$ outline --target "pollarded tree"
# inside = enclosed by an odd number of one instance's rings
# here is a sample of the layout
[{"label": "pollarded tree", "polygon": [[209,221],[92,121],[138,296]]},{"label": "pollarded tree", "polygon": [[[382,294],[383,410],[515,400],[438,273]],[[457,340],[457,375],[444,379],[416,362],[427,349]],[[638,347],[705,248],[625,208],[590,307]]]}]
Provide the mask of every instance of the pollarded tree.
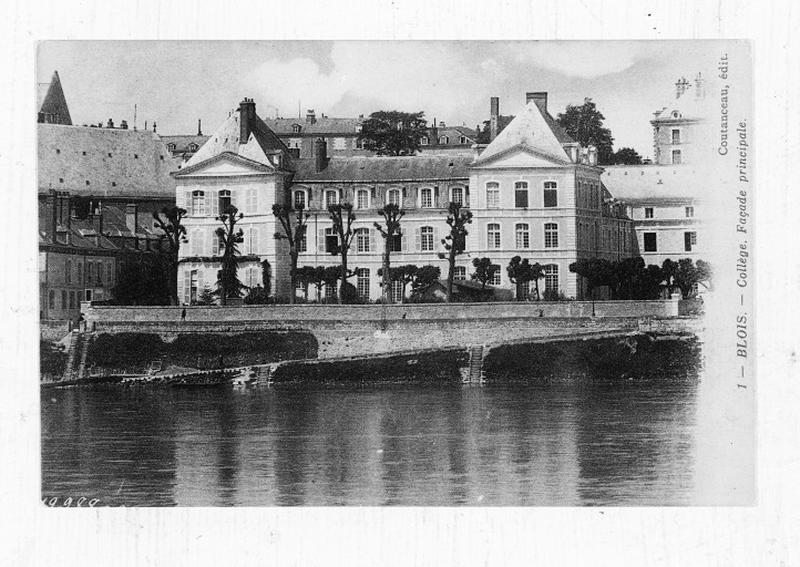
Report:
[{"label": "pollarded tree", "polygon": [[[328,266],[324,267],[321,275],[326,289],[334,290],[334,294],[337,298],[339,294],[335,292],[336,288],[341,276],[341,268],[336,266]],[[340,304],[341,300],[339,300]]]},{"label": "pollarded tree", "polygon": [[335,248],[331,253],[340,255],[341,262],[340,275],[339,304],[343,303],[346,297],[345,290],[346,280],[353,275],[348,269],[348,252],[355,234],[353,227],[356,218],[353,212],[353,206],[349,203],[329,205],[328,209],[333,226],[334,231],[338,238],[338,242]]},{"label": "pollarded tree", "polygon": [[273,214],[279,221],[282,231],[275,233],[274,237],[279,240],[286,240],[289,246],[290,268],[290,281],[289,304],[295,303],[295,293],[297,277],[297,266],[300,244],[305,237],[307,228],[306,224],[309,217],[309,213],[305,211],[303,206],[300,206],[295,209],[291,205],[275,204],[272,206]]},{"label": "pollarded tree", "polygon": [[568,105],[564,113],[558,113],[557,122],[572,138],[583,146],[594,145],[598,151],[598,165],[609,164],[613,162],[613,137],[610,130],[604,126],[604,115],[597,108],[590,98],[586,98],[581,106]]},{"label": "pollarded tree", "polygon": [[380,274],[382,278],[382,294],[384,303],[388,303],[390,296],[390,283],[391,279],[390,260],[391,251],[396,238],[402,238],[402,234],[400,222],[405,213],[398,205],[390,203],[379,209],[378,213],[384,217],[384,224],[374,223],[375,228],[379,231],[384,240],[384,249],[382,267]]},{"label": "pollarded tree", "polygon": [[[513,256],[507,267],[507,274],[510,280],[516,287],[516,299],[520,301],[527,298],[527,291],[529,282],[533,280],[532,266],[530,264],[528,259],[523,259],[519,256]],[[538,282],[537,284],[537,300],[538,298]]]},{"label": "pollarded tree", "polygon": [[419,301],[427,290],[441,278],[441,270],[438,266],[428,265],[424,265],[416,270],[412,282],[412,296],[415,300]]},{"label": "pollarded tree", "polygon": [[398,267],[397,279],[401,282],[402,288],[402,301],[405,301],[407,286],[413,282],[416,276],[416,274],[419,268],[416,265],[409,264]]},{"label": "pollarded tree", "polygon": [[223,248],[222,267],[218,272],[217,291],[222,305],[226,304],[228,298],[238,298],[244,286],[237,277],[239,249],[237,245],[243,242],[243,232],[241,228],[237,229],[236,224],[244,217],[235,206],[230,205],[216,218],[222,223],[222,227],[217,228],[215,232]]},{"label": "pollarded tree", "polygon": [[466,237],[468,233],[466,225],[472,222],[472,212],[468,210],[463,209],[461,204],[454,202],[450,202],[446,222],[450,227],[450,233],[441,241],[447,253],[439,253],[440,259],[448,258],[448,271],[446,292],[447,302],[451,302],[456,257],[464,253],[466,246]]},{"label": "pollarded tree", "polygon": [[678,261],[674,273],[674,281],[681,291],[683,298],[688,299],[698,283],[710,280],[711,276],[710,267],[708,263],[699,259],[696,266],[691,258],[685,258]]},{"label": "pollarded tree", "polygon": [[168,280],[169,292],[171,305],[178,305],[179,301],[177,290],[177,281],[178,261],[180,245],[186,241],[186,229],[182,223],[182,219],[186,216],[187,212],[185,209],[175,206],[162,207],[160,212],[153,211],[154,222],[163,233],[161,238],[166,240],[168,245]]},{"label": "pollarded tree", "polygon": [[426,122],[423,112],[409,113],[392,110],[373,112],[368,119],[361,124],[361,130],[359,137],[363,144],[364,149],[375,152],[380,156],[385,155],[396,156],[413,155],[419,150],[421,137],[427,135]]},{"label": "pollarded tree", "polygon": [[485,290],[487,283],[493,279],[495,274],[499,271],[500,266],[493,264],[490,258],[486,257],[472,259],[475,270],[471,275],[471,279],[481,283],[481,290]]}]

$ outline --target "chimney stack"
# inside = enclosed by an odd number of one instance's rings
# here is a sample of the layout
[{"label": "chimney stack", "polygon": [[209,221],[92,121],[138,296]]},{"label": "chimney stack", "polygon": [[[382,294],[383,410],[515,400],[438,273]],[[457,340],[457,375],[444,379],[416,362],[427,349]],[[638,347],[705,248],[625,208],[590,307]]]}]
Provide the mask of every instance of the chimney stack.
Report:
[{"label": "chimney stack", "polygon": [[536,104],[540,111],[544,114],[548,113],[547,107],[548,99],[548,92],[527,92],[526,95],[526,104],[532,101]]},{"label": "chimney stack", "polygon": [[308,109],[307,111],[306,118],[306,122],[312,124],[316,123],[316,119],[315,110],[313,109]]},{"label": "chimney stack", "polygon": [[489,142],[493,141],[496,137],[498,133],[499,125],[499,97],[490,97],[490,133]]},{"label": "chimney stack", "polygon": [[198,136],[202,136],[201,123],[201,119],[198,119],[198,125],[197,134]]},{"label": "chimney stack", "polygon": [[124,130],[127,130],[128,128],[128,124],[126,120],[122,120],[121,123],[120,128]]},{"label": "chimney stack", "polygon": [[251,131],[251,124],[255,119],[255,102],[250,98],[244,98],[240,103],[239,109],[240,133],[239,144],[246,144],[249,138]]},{"label": "chimney stack", "polygon": [[114,123],[112,119],[110,118],[109,117],[106,128],[110,128],[113,129],[114,127]]},{"label": "chimney stack", "polygon": [[314,142],[314,149],[315,171],[318,172],[322,171],[327,165],[327,144],[325,140],[321,138],[317,138]]},{"label": "chimney stack", "polygon": [[57,209],[56,205],[57,201],[57,192],[51,188],[46,197],[45,209],[47,217],[46,236],[53,239],[56,239],[56,230],[58,223],[57,218]]},{"label": "chimney stack", "polygon": [[157,124],[155,120],[153,123],[153,132],[156,133],[157,131]]},{"label": "chimney stack", "polygon": [[689,87],[689,83],[685,77],[681,77],[675,84],[676,88],[676,99],[681,97]]},{"label": "chimney stack", "polygon": [[699,71],[695,79],[695,84],[696,90],[695,95],[697,99],[705,99],[705,80]]},{"label": "chimney stack", "polygon": [[136,234],[137,230],[138,222],[138,206],[134,203],[127,203],[125,209],[126,226],[131,233]]}]

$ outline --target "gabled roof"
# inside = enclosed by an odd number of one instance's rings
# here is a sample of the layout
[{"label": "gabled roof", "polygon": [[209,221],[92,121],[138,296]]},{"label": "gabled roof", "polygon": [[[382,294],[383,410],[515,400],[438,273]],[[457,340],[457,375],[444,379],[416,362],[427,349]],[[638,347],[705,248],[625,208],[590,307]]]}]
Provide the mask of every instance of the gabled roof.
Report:
[{"label": "gabled roof", "polygon": [[167,147],[171,144],[175,144],[175,148],[173,151],[177,153],[182,153],[192,151],[189,144],[195,144],[199,150],[211,136],[201,135],[163,135],[161,137]]},{"label": "gabled roof", "polygon": [[175,183],[170,174],[173,164],[170,154],[157,134],[149,131],[60,125],[56,124],[38,124],[38,192],[43,193],[50,189],[69,192],[75,195],[106,197],[137,197],[174,198]]},{"label": "gabled roof", "polygon": [[301,127],[299,135],[306,134],[322,135],[345,134],[354,135],[358,133],[358,128],[364,120],[363,118],[342,118],[318,117],[313,123],[300,118],[288,118],[264,119],[265,124],[277,134],[281,136],[298,135],[294,131],[294,126],[298,125]]},{"label": "gabled roof", "polygon": [[289,150],[276,134],[257,116],[251,119],[249,140],[240,141],[240,111],[235,111],[223,124],[187,162],[184,169],[200,163],[226,152],[240,155],[254,161],[272,166],[267,156],[282,152],[285,163],[289,161]]},{"label": "gabled roof", "polygon": [[[267,160],[265,161],[252,159],[244,155],[226,151],[216,155],[206,160],[191,164],[187,161],[187,166],[178,171],[173,173],[174,176],[179,177],[185,176],[207,168],[221,162],[226,162],[243,165],[248,168],[256,171],[265,172],[274,172],[276,168]],[[253,146],[249,146],[249,150],[253,150]]]},{"label": "gabled roof", "polygon": [[454,155],[456,156],[422,154],[417,156],[388,157],[333,157],[328,160],[327,167],[318,173],[315,169],[315,159],[296,160],[297,172],[294,179],[295,183],[323,181],[350,181],[368,183],[368,182],[417,181],[440,179],[465,179],[469,177],[468,167],[472,160],[472,156]]},{"label": "gabled roof", "polygon": [[547,112],[543,112],[534,101],[530,101],[522,112],[511,121],[484,150],[476,160],[475,165],[487,162],[496,156],[506,153],[515,148],[528,148],[541,155],[549,156],[560,162],[570,162],[569,157],[563,147],[559,137],[564,138],[565,134],[561,132],[557,134],[554,121]]},{"label": "gabled roof", "polygon": [[41,100],[38,117],[38,122],[52,123],[66,125],[72,125],[71,118],[68,107],[62,88],[58,72],[55,70],[52,77],[43,100]]}]

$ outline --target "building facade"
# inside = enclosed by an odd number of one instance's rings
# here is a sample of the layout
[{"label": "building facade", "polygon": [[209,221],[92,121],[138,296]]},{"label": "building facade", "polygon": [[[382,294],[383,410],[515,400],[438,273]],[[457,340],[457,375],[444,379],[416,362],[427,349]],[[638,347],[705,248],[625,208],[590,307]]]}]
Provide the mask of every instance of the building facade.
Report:
[{"label": "building facade", "polygon": [[[266,259],[272,268],[274,294],[284,298],[288,292],[288,256],[284,241],[275,239],[276,223],[271,211],[272,204],[288,201],[310,213],[305,241],[301,243],[298,266],[339,266],[340,258],[330,253],[337,242],[328,211],[330,204],[352,203],[356,217],[354,238],[348,254],[350,268],[356,273],[352,281],[362,302],[381,298],[379,270],[382,266],[383,239],[374,225],[383,221],[377,210],[387,203],[398,204],[405,212],[401,237],[392,241],[392,265],[438,265],[446,278],[447,262],[439,257],[448,228],[446,221],[449,202],[458,202],[473,212],[465,253],[457,258],[456,279],[470,279],[473,258],[489,257],[501,268],[490,285],[513,290],[505,269],[512,257],[519,255],[544,266],[545,276],[539,288],[570,297],[582,297],[584,291],[576,275],[569,272],[569,264],[583,257],[623,258],[634,254],[632,222],[601,186],[595,148],[582,148],[561,131],[546,110],[547,93],[531,93],[524,113],[514,119],[482,152],[465,155],[427,154],[399,157],[329,156],[327,140],[315,139],[310,158],[293,159],[288,149],[255,113],[255,103],[248,99],[175,176],[178,203],[191,212],[185,221],[190,244],[183,246],[178,286],[185,303],[195,302],[204,287],[214,288],[222,250],[213,233],[220,224],[214,217],[231,201],[245,214],[239,225],[244,231],[239,277],[249,287],[260,282],[260,264]],[[393,301],[401,301],[399,284],[390,291]],[[323,295],[333,296],[334,290],[322,290]]]}]

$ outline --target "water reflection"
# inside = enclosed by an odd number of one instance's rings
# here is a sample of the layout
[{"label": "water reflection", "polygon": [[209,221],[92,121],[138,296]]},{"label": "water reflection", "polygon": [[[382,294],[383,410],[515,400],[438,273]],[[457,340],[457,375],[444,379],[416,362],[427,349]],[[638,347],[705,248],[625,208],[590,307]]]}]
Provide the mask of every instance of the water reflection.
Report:
[{"label": "water reflection", "polygon": [[233,389],[107,388],[52,391],[43,394],[43,496],[91,496],[108,505],[514,505],[688,504],[693,487],[696,381],[687,374],[643,380],[603,383],[586,380],[541,385],[437,386],[403,386]]}]

